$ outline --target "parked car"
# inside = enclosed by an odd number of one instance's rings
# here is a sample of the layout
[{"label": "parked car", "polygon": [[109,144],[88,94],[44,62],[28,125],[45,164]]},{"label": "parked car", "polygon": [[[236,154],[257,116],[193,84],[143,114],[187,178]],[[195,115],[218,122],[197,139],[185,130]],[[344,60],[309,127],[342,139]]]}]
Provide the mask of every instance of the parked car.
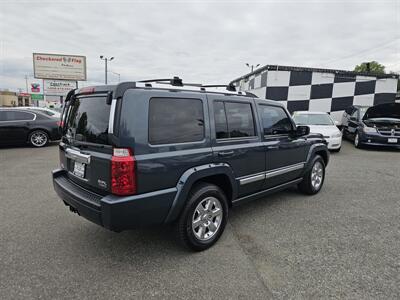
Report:
[{"label": "parked car", "polygon": [[31,110],[8,108],[0,108],[0,144],[3,145],[30,144],[35,147],[42,147],[47,145],[51,140],[59,140],[61,137],[59,130],[60,120],[49,116],[35,110]]},{"label": "parked car", "polygon": [[61,113],[55,110],[44,107],[43,107],[26,106],[22,107],[14,107],[17,109],[31,110],[40,112],[47,115],[51,117],[58,118],[58,120],[61,116]]},{"label": "parked car", "polygon": [[297,111],[293,113],[293,118],[297,126],[298,125],[307,125],[310,129],[310,133],[317,133],[322,135],[327,141],[329,150],[339,152],[341,148],[342,134],[340,130],[338,129],[337,124],[331,117],[330,115],[325,112],[298,111]]},{"label": "parked car", "polygon": [[355,147],[359,148],[365,145],[392,147],[400,147],[400,103],[387,103],[370,107],[353,105],[346,109],[343,115],[342,127],[343,136],[354,141]]},{"label": "parked car", "polygon": [[225,228],[229,207],[296,185],[307,194],[319,193],[325,178],[325,169],[329,159],[329,152],[323,137],[303,138],[309,134],[308,126],[296,126],[285,108],[277,102],[258,99],[240,92],[234,92],[230,85],[226,91],[217,91],[208,86],[197,87],[183,84],[177,77],[162,85],[152,81],[120,83],[116,86],[99,86],[82,88],[68,93],[63,116],[62,139],[59,147],[60,155],[60,168],[52,172],[54,189],[70,210],[110,230],[117,231],[148,225],[174,224],[177,234],[184,245],[196,251],[207,249],[218,240]]}]

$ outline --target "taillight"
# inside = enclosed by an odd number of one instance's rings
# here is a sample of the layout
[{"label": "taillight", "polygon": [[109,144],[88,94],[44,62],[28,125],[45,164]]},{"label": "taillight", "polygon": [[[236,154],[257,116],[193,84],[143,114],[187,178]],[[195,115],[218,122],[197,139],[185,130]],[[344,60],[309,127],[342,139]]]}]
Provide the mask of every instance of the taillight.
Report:
[{"label": "taillight", "polygon": [[136,193],[136,180],[135,163],[135,159],[132,155],[130,149],[124,148],[114,148],[111,163],[111,192],[116,195],[131,195]]},{"label": "taillight", "polygon": [[57,126],[59,127],[63,127],[64,122],[62,121],[57,121]]}]

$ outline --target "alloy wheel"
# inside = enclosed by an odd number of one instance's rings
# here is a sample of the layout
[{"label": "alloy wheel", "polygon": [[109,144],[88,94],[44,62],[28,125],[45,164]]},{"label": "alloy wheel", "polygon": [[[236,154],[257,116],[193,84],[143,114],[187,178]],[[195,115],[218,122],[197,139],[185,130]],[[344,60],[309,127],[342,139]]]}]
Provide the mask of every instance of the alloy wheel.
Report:
[{"label": "alloy wheel", "polygon": [[41,147],[45,145],[47,142],[47,136],[44,132],[40,131],[39,131],[32,133],[30,140],[33,146],[37,147]]},{"label": "alloy wheel", "polygon": [[211,239],[218,231],[220,227],[223,217],[223,211],[222,206],[220,202],[217,198],[213,197],[208,197],[204,199],[197,205],[193,215],[192,222],[192,230],[195,236],[198,240],[205,241]]},{"label": "alloy wheel", "polygon": [[323,180],[323,174],[324,176],[323,170],[323,166],[321,162],[320,161],[316,161],[312,169],[311,176],[311,183],[314,189],[317,190],[320,188]]}]

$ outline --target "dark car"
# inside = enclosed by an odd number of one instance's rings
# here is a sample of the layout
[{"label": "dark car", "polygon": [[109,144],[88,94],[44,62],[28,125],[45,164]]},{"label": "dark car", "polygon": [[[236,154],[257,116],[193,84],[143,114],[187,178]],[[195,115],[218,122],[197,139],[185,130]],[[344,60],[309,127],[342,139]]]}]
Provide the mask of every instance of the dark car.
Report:
[{"label": "dark car", "polygon": [[6,145],[29,144],[35,147],[42,147],[47,145],[51,140],[59,140],[61,137],[59,130],[60,120],[49,116],[35,110],[28,110],[8,108],[0,108],[0,145]]},{"label": "dark car", "polygon": [[343,137],[353,140],[355,147],[359,148],[368,145],[373,146],[400,147],[400,103],[388,103],[384,104],[381,104],[370,107],[362,106],[352,106],[346,109],[343,115],[342,126]]},{"label": "dark car", "polygon": [[308,136],[309,130],[307,126],[296,126],[285,108],[278,102],[259,99],[247,94],[232,91],[232,87],[219,91],[211,87],[184,85],[179,78],[173,78],[168,85],[151,82],[127,82],[112,86],[87,87],[73,91],[68,95],[62,118],[64,122],[62,139],[60,145],[60,169],[53,171],[53,184],[57,193],[70,210],[110,230],[117,231],[148,225],[174,224],[182,243],[193,250],[204,250],[216,242],[225,228],[229,207],[246,202],[295,185],[308,194],[314,194],[320,191],[325,177],[325,167],[328,163],[329,155],[323,136]]}]

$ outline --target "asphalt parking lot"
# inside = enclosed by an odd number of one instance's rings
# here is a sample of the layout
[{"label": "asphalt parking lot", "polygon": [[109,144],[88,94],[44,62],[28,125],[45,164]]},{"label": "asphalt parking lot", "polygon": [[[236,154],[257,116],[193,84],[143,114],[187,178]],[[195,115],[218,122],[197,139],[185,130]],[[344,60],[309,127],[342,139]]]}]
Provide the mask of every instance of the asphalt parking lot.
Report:
[{"label": "asphalt parking lot", "polygon": [[194,298],[198,299],[217,298],[266,299],[309,298],[399,299],[400,292],[400,151],[368,150],[356,150],[349,142],[345,142],[341,152],[332,155],[324,187],[318,195],[311,197],[300,194],[295,189],[273,195],[231,210],[227,228],[221,240],[210,250],[200,253],[190,253],[177,245],[170,228],[152,228],[116,233],[110,232],[69,212],[53,191],[49,172],[58,166],[58,150],[56,145],[41,149],[25,147],[0,149],[0,293],[2,299],[43,298]]}]

